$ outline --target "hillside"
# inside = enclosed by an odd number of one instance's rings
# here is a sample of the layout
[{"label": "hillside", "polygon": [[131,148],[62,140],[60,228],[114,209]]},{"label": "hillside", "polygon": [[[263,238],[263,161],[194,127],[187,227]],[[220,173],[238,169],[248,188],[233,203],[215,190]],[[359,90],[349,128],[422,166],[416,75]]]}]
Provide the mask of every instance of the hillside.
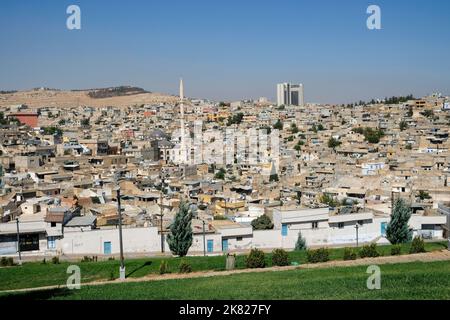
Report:
[{"label": "hillside", "polygon": [[132,87],[116,87],[114,88],[92,89],[67,91],[52,89],[38,89],[26,91],[21,91],[5,93],[0,94],[0,107],[4,107],[21,104],[25,104],[32,108],[43,107],[73,107],[81,105],[83,106],[100,107],[111,106],[124,107],[144,104],[175,103],[178,99],[177,97],[165,94],[159,93],[148,92],[140,88]]}]

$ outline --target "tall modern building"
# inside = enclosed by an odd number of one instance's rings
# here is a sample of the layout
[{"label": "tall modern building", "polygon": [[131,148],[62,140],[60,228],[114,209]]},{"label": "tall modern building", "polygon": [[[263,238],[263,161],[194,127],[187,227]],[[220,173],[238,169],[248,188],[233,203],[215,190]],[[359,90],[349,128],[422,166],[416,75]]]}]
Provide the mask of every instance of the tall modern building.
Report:
[{"label": "tall modern building", "polygon": [[283,83],[277,85],[277,102],[278,106],[284,105],[291,106],[291,105],[296,106],[304,106],[304,91],[303,84],[297,84]]}]

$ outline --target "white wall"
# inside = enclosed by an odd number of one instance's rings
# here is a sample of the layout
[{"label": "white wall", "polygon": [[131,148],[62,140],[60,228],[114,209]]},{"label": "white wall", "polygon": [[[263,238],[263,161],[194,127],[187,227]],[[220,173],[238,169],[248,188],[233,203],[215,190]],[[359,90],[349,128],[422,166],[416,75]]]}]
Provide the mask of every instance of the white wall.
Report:
[{"label": "white wall", "polygon": [[[111,242],[111,253],[116,254],[120,253],[119,237],[119,233],[118,229],[100,229],[102,230],[97,230],[82,232],[72,232],[64,234],[64,238],[59,241],[56,248],[65,254],[103,254],[104,246],[104,242]],[[160,251],[160,243],[157,228],[153,227],[148,228],[123,228],[123,240],[124,252],[129,253],[135,253],[156,252]]]}]

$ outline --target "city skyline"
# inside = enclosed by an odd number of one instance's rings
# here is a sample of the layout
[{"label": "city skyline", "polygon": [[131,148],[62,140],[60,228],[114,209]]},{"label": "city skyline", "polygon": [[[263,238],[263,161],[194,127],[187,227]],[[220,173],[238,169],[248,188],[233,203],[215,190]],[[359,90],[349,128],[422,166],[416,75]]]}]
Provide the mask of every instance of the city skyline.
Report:
[{"label": "city skyline", "polygon": [[[450,47],[444,40],[449,36],[450,22],[446,15],[450,6],[447,2],[435,4],[424,1],[377,1],[382,13],[382,30],[368,30],[366,26],[368,1],[355,1],[337,5],[331,1],[322,1],[318,4],[305,2],[234,3],[225,5],[201,1],[190,3],[177,2],[173,5],[135,1],[133,5],[80,1],[62,1],[56,5],[51,1],[42,1],[38,4],[28,1],[3,1],[0,7],[0,41],[5,44],[0,56],[5,63],[0,65],[0,90],[22,90],[37,87],[52,87],[62,89],[96,88],[123,85],[135,85],[150,91],[178,94],[173,79],[181,77],[189,80],[190,97],[229,101],[264,96],[276,101],[275,84],[284,82],[303,83],[308,87],[305,102],[340,103],[412,94],[419,97],[436,91],[448,95],[450,62],[445,57]],[[81,6],[82,30],[66,30],[67,7],[72,4]],[[287,5],[291,10],[282,10]]]}]

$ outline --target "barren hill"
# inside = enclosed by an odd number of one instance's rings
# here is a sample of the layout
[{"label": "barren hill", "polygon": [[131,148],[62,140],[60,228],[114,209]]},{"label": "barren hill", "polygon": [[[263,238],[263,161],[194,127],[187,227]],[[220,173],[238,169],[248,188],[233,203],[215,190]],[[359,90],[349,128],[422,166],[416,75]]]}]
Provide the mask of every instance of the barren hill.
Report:
[{"label": "barren hill", "polygon": [[100,107],[111,106],[124,107],[145,104],[174,103],[179,99],[177,97],[165,94],[147,92],[139,88],[131,87],[115,87],[117,88],[94,89],[90,90],[65,91],[53,89],[38,89],[27,91],[22,91],[0,94],[0,106],[4,107],[12,105],[25,104],[32,108],[43,107],[70,107],[83,106]]}]

